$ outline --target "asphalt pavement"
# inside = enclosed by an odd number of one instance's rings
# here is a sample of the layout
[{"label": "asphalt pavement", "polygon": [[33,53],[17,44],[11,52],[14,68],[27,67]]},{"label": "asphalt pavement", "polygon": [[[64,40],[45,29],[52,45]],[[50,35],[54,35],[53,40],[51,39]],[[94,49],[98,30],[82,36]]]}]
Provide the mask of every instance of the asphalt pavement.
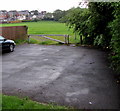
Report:
[{"label": "asphalt pavement", "polygon": [[84,47],[61,46],[51,45],[52,46],[46,45],[23,44],[25,45],[20,45],[16,47],[15,51],[11,53],[4,53],[2,56],[2,90],[4,94],[20,96],[21,97],[28,97],[33,100],[44,103],[54,103],[60,105],[69,106],[80,109],[116,109],[120,108],[119,87],[114,77],[114,72],[109,68],[109,64],[107,60],[107,56],[105,52],[95,49]]}]

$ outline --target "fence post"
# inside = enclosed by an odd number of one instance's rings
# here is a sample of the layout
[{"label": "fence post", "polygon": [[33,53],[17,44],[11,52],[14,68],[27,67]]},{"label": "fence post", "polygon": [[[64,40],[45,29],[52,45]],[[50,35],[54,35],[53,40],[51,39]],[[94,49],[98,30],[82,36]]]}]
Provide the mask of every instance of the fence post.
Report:
[{"label": "fence post", "polygon": [[67,42],[68,40],[67,44],[69,45],[69,35],[67,35]]},{"label": "fence post", "polygon": [[28,35],[28,45],[30,42],[30,35]]},{"label": "fence post", "polygon": [[67,42],[66,35],[64,35],[65,44],[67,44]]}]

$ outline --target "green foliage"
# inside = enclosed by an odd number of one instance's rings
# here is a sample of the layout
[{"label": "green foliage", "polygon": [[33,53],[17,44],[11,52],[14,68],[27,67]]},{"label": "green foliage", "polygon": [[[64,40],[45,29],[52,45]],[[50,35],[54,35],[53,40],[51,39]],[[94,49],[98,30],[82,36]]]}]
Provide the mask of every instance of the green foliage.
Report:
[{"label": "green foliage", "polygon": [[101,35],[103,34],[99,35],[95,38],[94,43],[94,45],[98,45],[98,46],[102,44],[103,40],[103,35]]},{"label": "green foliage", "polygon": [[[67,21],[66,23],[68,27],[69,25],[69,28],[73,28],[74,30],[74,32],[78,32],[80,36],[81,34],[81,38],[83,35],[85,37],[89,37],[88,28],[89,21],[90,15],[90,13],[88,9],[82,9],[78,7],[79,8],[74,8],[70,9],[68,13],[65,17]],[[82,41],[82,38],[81,39]]]},{"label": "green foliage", "polygon": [[111,64],[112,68],[116,70],[119,74],[120,72],[120,2],[106,2],[102,3],[89,3],[89,9],[91,13],[91,24],[92,30],[91,34],[92,32],[94,36],[94,45],[100,46],[104,48],[109,47],[111,50]]},{"label": "green foliage", "polygon": [[110,44],[111,38],[112,36],[110,34],[110,29],[107,27],[110,21],[111,22],[113,19],[113,15],[112,13],[114,9],[115,8],[111,7],[111,3],[107,2],[96,2],[92,3],[89,3],[89,8],[91,15],[89,30],[91,28],[90,32],[95,41],[93,41],[97,43],[95,44],[102,47],[108,47]]},{"label": "green foliage", "polygon": [[53,15],[52,13],[46,13],[43,19],[44,20],[48,21],[53,20],[54,20]]},{"label": "green foliage", "polygon": [[83,41],[83,43],[88,44],[90,44],[101,47],[102,48],[107,48],[111,49],[112,53],[111,56],[112,64],[113,68],[117,70],[120,74],[120,2],[89,2],[88,7],[88,9],[74,8],[70,9],[64,19],[69,27],[70,28],[72,27],[74,30],[74,32],[78,32],[82,37]]},{"label": "green foliage", "polygon": [[113,11],[114,17],[115,19],[109,24],[110,30],[111,28],[111,33],[112,37],[111,42],[112,56],[111,58],[112,62],[112,66],[115,70],[116,69],[117,72],[120,72],[120,2],[116,3],[113,3],[112,6],[116,9]]},{"label": "green foliage", "polygon": [[66,11],[63,11],[58,9],[53,12],[54,20],[56,21],[60,21],[61,18],[62,20],[62,16],[63,18],[66,14]]}]

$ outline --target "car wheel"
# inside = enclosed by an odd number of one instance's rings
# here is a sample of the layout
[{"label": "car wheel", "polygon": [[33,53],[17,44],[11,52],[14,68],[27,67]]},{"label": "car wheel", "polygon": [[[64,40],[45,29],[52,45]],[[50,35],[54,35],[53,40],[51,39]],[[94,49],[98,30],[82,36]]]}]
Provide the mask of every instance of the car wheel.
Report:
[{"label": "car wheel", "polygon": [[14,45],[12,44],[10,44],[9,49],[10,52],[13,52],[14,50]]}]

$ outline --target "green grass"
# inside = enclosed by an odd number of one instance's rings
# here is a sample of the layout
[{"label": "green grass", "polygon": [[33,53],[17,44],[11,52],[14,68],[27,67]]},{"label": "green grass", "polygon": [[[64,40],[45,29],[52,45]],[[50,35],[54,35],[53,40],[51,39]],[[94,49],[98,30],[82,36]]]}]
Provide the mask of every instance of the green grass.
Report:
[{"label": "green grass", "polygon": [[2,107],[3,111],[5,109],[69,109],[69,108],[62,106],[55,105],[51,104],[41,104],[37,102],[31,100],[27,98],[20,99],[20,98],[14,96],[10,96],[2,95]]},{"label": "green grass", "polygon": [[[71,30],[64,24],[66,23],[61,23],[53,21],[41,21],[37,22],[26,22],[20,23],[6,24],[2,24],[2,26],[24,26],[24,25],[28,26],[28,34],[61,34],[65,35],[69,34],[70,36],[70,42],[72,43],[76,43],[80,41],[79,38],[78,34],[77,36],[77,40],[74,40],[74,34],[72,28]],[[45,43],[50,44],[54,44],[52,43],[56,44],[57,43],[47,40],[46,40],[47,42]],[[61,40],[61,39],[64,40],[64,38],[62,37],[51,37],[54,38]],[[44,41],[39,41],[42,42]]]},{"label": "green grass", "polygon": [[30,42],[30,44],[34,44],[47,45],[58,45],[60,43],[46,39],[42,38],[38,39],[40,37],[36,38],[38,37],[34,38],[30,38],[29,44]]},{"label": "green grass", "polygon": [[15,40],[15,43],[18,45],[26,43],[28,43],[28,41],[26,40]]},{"label": "green grass", "polygon": [[40,21],[38,22],[26,22],[20,23],[6,24],[2,24],[2,26],[22,26],[27,25],[28,27],[28,34],[71,34],[69,35],[73,34],[72,31],[69,31],[67,26],[63,23],[56,22],[52,21]]},{"label": "green grass", "polygon": [[0,94],[0,111],[2,110],[2,94]]}]

